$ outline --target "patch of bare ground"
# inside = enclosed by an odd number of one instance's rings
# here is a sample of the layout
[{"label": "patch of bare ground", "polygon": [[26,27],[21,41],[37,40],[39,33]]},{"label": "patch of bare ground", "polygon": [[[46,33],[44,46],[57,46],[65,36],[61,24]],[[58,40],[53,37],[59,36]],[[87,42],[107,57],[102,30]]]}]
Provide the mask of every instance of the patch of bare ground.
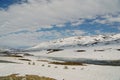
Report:
[{"label": "patch of bare ground", "polygon": [[11,61],[1,60],[0,59],[0,63],[10,63],[21,64],[21,63]]},{"label": "patch of bare ground", "polygon": [[22,58],[23,56],[15,54],[13,55],[7,55],[4,57],[18,57]]},{"label": "patch of bare ground", "polygon": [[71,65],[80,66],[87,66],[85,64],[78,62],[49,62],[49,64],[53,64],[60,65],[70,65],[73,66]]},{"label": "patch of bare ground", "polygon": [[98,50],[95,49],[94,52],[101,52],[106,51],[104,49]]},{"label": "patch of bare ground", "polygon": [[120,51],[120,49],[115,49],[118,51]]},{"label": "patch of bare ground", "polygon": [[24,56],[35,56],[33,54],[25,53],[24,52]]},{"label": "patch of bare ground", "polygon": [[32,61],[29,59],[20,59],[18,60],[27,61]]},{"label": "patch of bare ground", "polygon": [[115,66],[120,66],[120,60],[113,60],[109,61],[109,63]]},{"label": "patch of bare ground", "polygon": [[86,52],[86,50],[76,50],[76,52]]},{"label": "patch of bare ground", "polygon": [[38,60],[36,61],[46,62],[50,62],[47,60]]},{"label": "patch of bare ground", "polygon": [[46,53],[49,54],[55,52],[62,51],[64,49],[47,49],[48,52]]},{"label": "patch of bare ground", "polygon": [[23,57],[21,54],[23,53],[15,53],[7,51],[2,51],[4,52],[0,52],[0,54],[1,54],[5,57]]},{"label": "patch of bare ground", "polygon": [[28,75],[22,76],[18,76],[18,74],[11,74],[13,75],[6,76],[2,76],[1,75],[0,80],[56,80],[56,79],[48,77],[41,76],[35,75]]}]

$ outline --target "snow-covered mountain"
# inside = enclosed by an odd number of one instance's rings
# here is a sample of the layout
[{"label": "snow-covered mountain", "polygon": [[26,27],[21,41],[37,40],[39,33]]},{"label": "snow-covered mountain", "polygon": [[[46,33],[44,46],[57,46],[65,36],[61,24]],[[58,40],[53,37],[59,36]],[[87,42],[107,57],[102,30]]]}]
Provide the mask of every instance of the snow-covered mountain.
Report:
[{"label": "snow-covered mountain", "polygon": [[55,48],[53,49],[62,48],[63,49],[69,47],[75,47],[86,46],[90,46],[103,45],[118,44],[120,44],[120,34],[116,34],[112,35],[101,35],[87,36],[78,36],[66,38],[56,40],[45,42],[43,42],[39,44],[28,49],[26,50],[39,50],[46,49],[50,49]]}]

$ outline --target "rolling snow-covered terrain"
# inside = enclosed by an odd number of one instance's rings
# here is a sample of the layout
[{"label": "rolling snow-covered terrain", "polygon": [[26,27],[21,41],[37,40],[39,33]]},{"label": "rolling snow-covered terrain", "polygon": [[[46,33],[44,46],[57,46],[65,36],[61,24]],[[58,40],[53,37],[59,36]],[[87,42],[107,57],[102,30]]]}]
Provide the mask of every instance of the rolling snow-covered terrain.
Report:
[{"label": "rolling snow-covered terrain", "polygon": [[111,45],[118,44],[119,46],[120,42],[120,34],[116,34],[112,35],[102,35],[88,36],[78,36],[66,38],[55,40],[53,41],[43,42],[39,44],[28,49],[26,50],[35,50],[33,51],[38,50],[40,50],[54,48],[52,49],[57,48],[62,48],[73,47],[71,48],[76,47],[81,47],[88,46],[103,45]]},{"label": "rolling snow-covered terrain", "polygon": [[[36,75],[45,76],[49,77],[54,78],[57,80],[120,80],[120,34],[117,34],[113,35],[105,35],[87,36],[73,37],[46,42],[41,43],[35,46],[25,50],[24,52],[20,52],[16,54],[14,51],[9,51],[9,49],[6,55],[4,55],[0,56],[0,76],[3,76],[13,74],[17,74],[15,73],[22,75],[28,74],[32,74]],[[62,65],[54,64],[51,62],[66,62],[81,63],[84,65]],[[4,50],[3,52],[2,49],[0,54],[3,54]],[[7,54],[12,54],[12,56],[10,55]],[[68,66],[67,67],[67,68],[64,67]]]}]

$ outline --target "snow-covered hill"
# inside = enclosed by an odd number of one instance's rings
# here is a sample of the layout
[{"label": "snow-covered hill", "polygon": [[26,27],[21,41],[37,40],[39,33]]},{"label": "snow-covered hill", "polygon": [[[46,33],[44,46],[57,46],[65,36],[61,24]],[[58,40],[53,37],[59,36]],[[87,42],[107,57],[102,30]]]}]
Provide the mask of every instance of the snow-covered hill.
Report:
[{"label": "snow-covered hill", "polygon": [[88,36],[78,36],[66,38],[55,40],[53,41],[43,42],[35,46],[28,49],[26,50],[37,50],[50,49],[55,48],[53,49],[58,48],[62,48],[63,49],[69,47],[74,47],[89,46],[104,45],[108,45],[113,44],[111,45],[116,44],[120,44],[120,34],[116,34],[112,35],[102,35]]}]

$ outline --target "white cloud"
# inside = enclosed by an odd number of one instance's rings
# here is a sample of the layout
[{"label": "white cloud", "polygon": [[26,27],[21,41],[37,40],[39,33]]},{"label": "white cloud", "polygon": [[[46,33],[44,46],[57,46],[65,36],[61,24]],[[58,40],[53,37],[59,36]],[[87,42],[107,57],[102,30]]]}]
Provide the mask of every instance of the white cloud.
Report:
[{"label": "white cloud", "polygon": [[[113,14],[120,11],[120,4],[119,6],[120,0],[80,0],[28,0],[28,3],[17,4],[10,6],[8,10],[0,10],[0,35],[8,34],[14,32],[25,30],[32,32],[32,33],[11,34],[8,36],[0,37],[0,44],[12,45],[28,45],[30,46],[34,44],[39,42],[39,40],[37,38],[43,37],[43,35],[47,37],[51,37],[53,36],[55,38],[63,37],[63,35],[62,33],[56,31],[50,32],[49,31],[36,33],[35,31],[42,28],[50,28],[54,27],[51,25],[56,25],[56,27],[64,27],[64,24],[67,22],[71,22],[73,26],[82,24],[83,21],[78,21],[80,18],[92,18],[97,15],[102,15],[110,13],[114,13]],[[80,35],[85,33],[83,30],[83,32],[79,30],[74,30],[74,31],[62,31],[65,33],[64,35],[67,35],[68,33],[69,32],[70,35]],[[119,18],[117,19],[109,19],[112,21],[118,21],[119,19]],[[76,22],[77,20],[78,22]]]},{"label": "white cloud", "polygon": [[52,31],[42,31],[40,32],[31,32],[23,33],[15,34],[11,34],[4,36],[3,35],[0,39],[0,45],[9,46],[10,47],[14,47],[19,46],[17,47],[26,46],[32,46],[45,40],[45,37],[47,37],[51,36],[52,38],[53,34],[53,33],[56,34],[56,35],[54,35],[55,36],[58,34],[56,33],[58,32]]},{"label": "white cloud", "polygon": [[28,46],[32,46],[44,41],[47,41],[56,39],[66,37],[72,36],[76,36],[85,34],[85,32],[80,30],[66,30],[62,32],[59,32],[55,30],[50,30],[52,31],[47,31],[33,32],[20,33],[16,34],[11,34],[4,36],[0,37],[0,44],[1,46],[5,45],[3,46],[16,47],[16,46],[19,47]]},{"label": "white cloud", "polygon": [[120,22],[120,15],[119,17],[113,18],[108,19],[109,22]]},{"label": "white cloud", "polygon": [[105,18],[103,20],[97,19],[93,21],[93,23],[97,22],[95,23],[108,24],[113,24],[115,22],[120,22],[120,15],[118,13],[117,16],[113,17],[115,16],[109,15],[102,16],[102,18]]},{"label": "white cloud", "polygon": [[79,21],[72,22],[71,25],[74,26],[78,26],[82,24],[83,24],[84,20],[77,20]]},{"label": "white cloud", "polygon": [[28,3],[21,4],[17,4],[10,6],[10,7],[7,11],[1,10],[0,11],[0,34],[3,34],[15,31],[19,31],[23,29],[25,29],[33,31],[39,28],[49,28],[53,27],[51,25],[63,24],[70,21],[73,22],[78,19],[81,18],[86,18],[92,16],[100,15],[110,13],[114,13],[120,11],[120,7],[119,5],[120,1],[118,0],[91,0],[93,1],[89,0],[68,0],[70,1],[66,0],[28,0]]},{"label": "white cloud", "polygon": [[71,35],[72,36],[76,36],[83,35],[87,32],[80,30],[66,30],[65,33]]}]

